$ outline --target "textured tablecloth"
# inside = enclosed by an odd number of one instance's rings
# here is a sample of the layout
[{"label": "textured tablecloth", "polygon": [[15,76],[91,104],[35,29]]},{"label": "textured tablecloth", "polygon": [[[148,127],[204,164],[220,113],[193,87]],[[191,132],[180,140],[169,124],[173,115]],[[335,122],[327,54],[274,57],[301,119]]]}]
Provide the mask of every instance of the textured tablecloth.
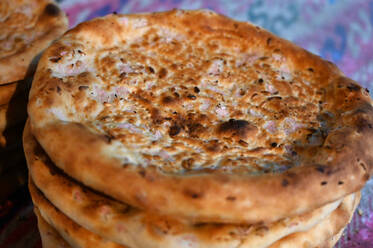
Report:
[{"label": "textured tablecloth", "polygon": [[[352,78],[373,92],[373,0],[311,0],[307,1],[273,0],[236,0],[205,1],[195,0],[82,0],[63,0],[58,2],[67,13],[72,27],[81,22],[92,18],[114,12],[123,13],[158,11],[168,10],[174,8],[194,9],[201,8],[207,8],[242,21],[250,21],[265,28],[282,37],[290,40],[314,53],[334,62],[348,76]],[[361,203],[356,214],[336,247],[341,248],[347,248],[362,247],[373,248],[373,180],[371,180],[364,189]],[[30,203],[16,210],[13,218],[0,228],[0,248],[8,248],[29,247],[40,248],[41,244],[36,228],[36,220],[32,213]]]}]

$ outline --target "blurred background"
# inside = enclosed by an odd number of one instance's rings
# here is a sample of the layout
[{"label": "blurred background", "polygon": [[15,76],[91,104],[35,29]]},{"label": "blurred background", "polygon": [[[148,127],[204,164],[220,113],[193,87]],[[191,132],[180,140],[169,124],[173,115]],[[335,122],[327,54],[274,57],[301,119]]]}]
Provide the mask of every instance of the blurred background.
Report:
[{"label": "blurred background", "polygon": [[[241,21],[249,21],[299,45],[337,64],[344,73],[370,90],[372,97],[373,87],[373,0],[235,0],[221,0],[213,1],[191,0],[57,0],[70,19],[70,27],[75,27],[78,23],[114,12],[121,13],[148,12],[169,10],[174,8],[191,9],[207,8]],[[41,245],[36,226],[36,220],[32,212],[31,203],[18,208],[14,217],[8,220],[6,224],[2,224],[0,218],[0,248],[20,248],[27,247],[40,248]],[[335,248],[355,248],[359,247],[368,248],[373,248],[373,180],[369,181],[363,192],[363,198],[356,214],[341,239]]]}]

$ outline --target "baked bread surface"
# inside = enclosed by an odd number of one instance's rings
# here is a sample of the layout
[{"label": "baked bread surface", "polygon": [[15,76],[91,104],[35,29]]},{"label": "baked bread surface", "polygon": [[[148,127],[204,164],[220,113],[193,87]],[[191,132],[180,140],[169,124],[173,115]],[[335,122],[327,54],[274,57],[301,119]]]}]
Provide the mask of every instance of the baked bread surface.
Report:
[{"label": "baked bread surface", "polygon": [[174,11],[160,13],[127,15],[111,15],[80,24],[47,49],[40,61],[31,90],[28,108],[32,132],[55,164],[73,178],[95,189],[134,206],[167,215],[184,217],[192,220],[237,223],[271,222],[306,212],[359,190],[372,173],[372,155],[368,148],[372,146],[373,119],[371,100],[367,91],[345,76],[332,64],[260,28],[244,22],[238,22],[210,11]]}]

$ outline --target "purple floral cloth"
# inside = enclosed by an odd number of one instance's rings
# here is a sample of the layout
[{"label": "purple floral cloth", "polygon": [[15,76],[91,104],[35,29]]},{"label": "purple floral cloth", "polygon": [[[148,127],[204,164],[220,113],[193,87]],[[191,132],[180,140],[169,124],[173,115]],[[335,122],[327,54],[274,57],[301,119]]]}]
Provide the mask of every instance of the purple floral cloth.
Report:
[{"label": "purple floral cloth", "polygon": [[[190,9],[207,8],[239,20],[252,22],[282,37],[290,40],[314,53],[334,62],[345,74],[373,92],[373,0],[284,0],[280,1],[270,0],[242,0],[238,1],[226,0],[207,1],[195,0],[60,0],[59,3],[68,15],[71,28],[83,21],[114,12],[121,13],[148,12],[169,10],[175,8]],[[364,189],[361,202],[353,219],[336,247],[341,248],[351,248],[360,247],[373,248],[373,180],[370,180]],[[4,233],[0,233],[0,248],[4,237]],[[40,247],[40,241],[38,243],[28,247]],[[24,247],[13,244],[5,247]],[[14,220],[12,226],[16,225],[17,220]]]}]

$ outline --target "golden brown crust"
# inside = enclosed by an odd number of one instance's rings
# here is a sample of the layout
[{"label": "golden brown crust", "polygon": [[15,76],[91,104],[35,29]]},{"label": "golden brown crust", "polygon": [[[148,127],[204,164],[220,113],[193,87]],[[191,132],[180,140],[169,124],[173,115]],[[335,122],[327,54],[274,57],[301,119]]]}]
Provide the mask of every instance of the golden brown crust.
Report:
[{"label": "golden brown crust", "polygon": [[[365,147],[371,147],[373,131],[373,112],[370,97],[361,87],[346,77],[332,64],[292,44],[248,23],[237,22],[208,11],[173,11],[163,13],[123,16],[109,16],[81,24],[48,49],[41,59],[30,95],[29,113],[33,133],[56,165],[78,181],[127,203],[154,212],[200,220],[235,223],[246,222],[272,222],[285,217],[299,215],[361,189],[372,172],[373,158]],[[221,103],[207,118],[202,115],[207,112],[201,104],[190,109],[188,104],[199,101],[197,95],[209,94],[215,97],[215,102],[233,98],[233,91],[218,92],[221,88],[211,88],[213,83],[204,86],[202,81],[174,77],[179,71],[178,66],[168,65],[170,70],[147,68],[139,62],[129,66],[124,62],[118,70],[113,64],[118,44],[132,44],[125,52],[135,52],[143,47],[143,54],[151,50],[152,40],[141,39],[147,30],[158,29],[163,36],[153,55],[162,54],[171,58],[184,58],[185,53],[177,54],[178,44],[190,44],[193,53],[207,47],[205,52],[211,60],[203,68],[206,73],[203,78],[218,78],[224,87],[239,86],[255,89],[264,105],[257,106],[263,117],[259,118],[255,111],[249,114],[235,112],[233,99],[225,108]],[[233,54],[230,59],[243,53],[252,54],[258,52],[254,65],[243,68],[256,68],[253,78],[242,81],[241,62],[234,65],[238,68],[228,78],[223,61],[213,58],[218,54],[224,58],[223,52]],[[136,82],[147,75],[155,80],[157,85],[165,85],[168,79],[179,88],[186,87],[195,90],[194,94],[166,93],[151,85]],[[119,92],[101,95],[100,87],[113,87],[121,82],[111,81],[113,77],[123,78],[125,87],[133,93]],[[179,153],[171,158],[163,153],[151,154],[156,148]],[[122,97],[126,104],[141,106],[139,113],[121,105]],[[272,66],[283,72],[283,79],[274,79],[277,72],[269,70]],[[262,70],[272,84],[265,85],[259,77]],[[209,165],[195,168],[191,158]],[[135,122],[151,127],[153,132],[148,133]],[[176,108],[178,118],[164,115]],[[167,44],[176,44],[172,51],[164,47],[163,40]],[[124,119],[129,122],[119,128],[112,128]],[[122,53],[123,61],[137,59]],[[160,126],[166,122],[171,118],[169,129]],[[185,75],[190,75],[198,71],[185,69]],[[245,105],[257,102],[246,97]],[[243,158],[233,163],[238,154],[244,154]],[[278,132],[269,127],[277,122]],[[244,59],[250,66],[251,56]],[[164,139],[158,139],[157,129]],[[224,160],[214,160],[232,154]],[[166,58],[161,57],[158,62],[163,63]],[[264,123],[264,118],[274,121]],[[92,71],[98,70],[98,78]],[[151,90],[146,91],[145,85],[149,86]],[[207,43],[215,39],[216,44]],[[109,58],[104,54],[115,54]],[[126,81],[129,77],[136,81]],[[90,43],[94,39],[94,48]],[[195,40],[202,40],[202,45]],[[236,82],[229,81],[234,77]]]},{"label": "golden brown crust", "polygon": [[26,124],[24,136],[24,146],[31,178],[35,184],[51,202],[73,220],[84,227],[101,236],[120,244],[125,244],[131,247],[184,247],[183,245],[195,243],[200,247],[235,247],[239,244],[241,248],[248,247],[265,247],[290,234],[302,231],[307,231],[328,216],[337,208],[342,200],[338,201],[306,214],[266,225],[261,224],[253,225],[241,225],[223,224],[217,225],[213,223],[189,223],[184,220],[175,219],[167,216],[159,216],[139,210],[125,204],[122,204],[104,196],[96,193],[71,179],[54,166],[45,153],[31,135],[28,124]]},{"label": "golden brown crust", "polygon": [[0,85],[21,80],[24,78],[33,59],[54,40],[64,33],[67,29],[67,19],[65,15],[52,0],[3,0],[0,4],[0,33],[2,34],[0,37]]},{"label": "golden brown crust", "polygon": [[40,234],[43,248],[71,248],[71,247],[58,233],[55,229],[44,220],[39,211],[35,206],[34,210],[36,217],[37,215],[38,223],[38,227]]},{"label": "golden brown crust", "polygon": [[121,248],[126,247],[114,243],[104,239],[90,232],[77,224],[70,219],[61,212],[51,204],[49,202],[34,185],[30,179],[29,183],[29,187],[32,199],[35,205],[39,210],[41,215],[44,219],[48,223],[57,230],[60,235],[74,248],[86,248],[90,247],[105,248]]}]

